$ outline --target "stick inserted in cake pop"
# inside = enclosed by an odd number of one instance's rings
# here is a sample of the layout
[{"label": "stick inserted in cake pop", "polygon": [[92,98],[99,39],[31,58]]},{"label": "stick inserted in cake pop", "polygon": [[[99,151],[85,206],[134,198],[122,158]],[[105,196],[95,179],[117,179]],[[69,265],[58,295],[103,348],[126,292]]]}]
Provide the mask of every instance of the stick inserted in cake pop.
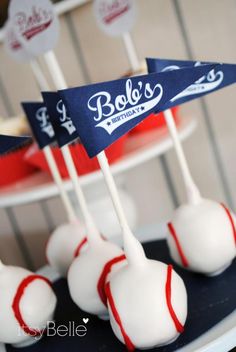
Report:
[{"label": "stick inserted in cake pop", "polygon": [[69,222],[75,222],[77,219],[77,215],[76,217],[75,211],[69,198],[64,186],[61,176],[51,149],[48,145],[43,150],[43,152],[47,162],[54,181],[56,184],[58,188],[61,199],[64,205]]},{"label": "stick inserted in cake pop", "polygon": [[121,203],[116,185],[110,169],[110,168],[105,152],[100,152],[97,156],[98,161],[104,176],[116,213],[121,227],[123,238],[124,249],[128,262],[137,265],[142,265],[144,258],[145,260],[145,255],[142,247],[138,240],[134,236],[130,228],[124,212],[123,207]]},{"label": "stick inserted in cake pop", "polygon": [[[235,216],[226,206],[217,202],[201,197],[200,193],[191,175],[178,134],[178,132],[170,108],[174,106],[194,99],[233,83],[236,81],[236,65],[228,64],[222,64],[202,77],[184,90],[169,100],[166,105],[165,117],[168,128],[171,135],[187,193],[187,203],[183,204],[175,210],[171,221],[168,225],[169,229],[167,240],[172,258],[180,265],[190,270],[209,275],[215,275],[224,271],[230,264],[235,256],[236,235]],[[187,68],[198,67],[207,63],[188,61],[157,59],[147,59],[149,72],[165,72],[178,69],[180,71]]]},{"label": "stick inserted in cake pop", "polygon": [[[76,170],[70,150],[67,144],[66,144],[62,146],[61,145],[61,149],[66,166],[73,183],[79,205],[80,205],[81,209],[88,235],[88,241],[91,242],[96,241],[100,241],[101,237],[99,232],[94,222],[89,210],[84,194],[79,181],[79,177]],[[55,55],[53,51],[50,51],[44,54],[44,59],[46,63],[55,86],[58,90],[67,88],[66,80]]]},{"label": "stick inserted in cake pop", "polygon": [[27,102],[22,104],[23,107],[37,142],[45,157],[54,180],[56,184],[67,215],[68,221],[55,229],[49,238],[46,248],[46,254],[48,261],[62,276],[66,276],[69,267],[74,257],[75,250],[80,244],[85,242],[85,230],[82,223],[78,222],[76,214],[69,197],[67,193],[50,146],[50,145],[55,139],[53,128],[48,119],[47,110],[44,104],[39,102]]},{"label": "stick inserted in cake pop", "polygon": [[174,147],[178,160],[181,171],[185,186],[186,190],[187,198],[188,202],[192,204],[197,204],[201,199],[200,193],[192,177],[183,149],[182,145],[180,141],[178,133],[172,112],[170,109],[164,111],[164,114],[167,126],[171,136]]},{"label": "stick inserted in cake pop", "polygon": [[171,254],[174,260],[181,265],[188,269],[210,275],[215,275],[221,273],[228,267],[235,256],[235,235],[236,231],[234,215],[224,206],[221,204],[201,197],[198,189],[194,182],[190,172],[178,134],[176,126],[170,108],[164,112],[166,121],[174,146],[185,185],[187,196],[187,204],[184,204],[175,210],[172,220],[168,225],[169,231],[167,239]]},{"label": "stick inserted in cake pop", "polygon": [[[58,187],[59,195],[64,206],[68,221],[65,223],[57,227],[51,234],[46,247],[46,256],[49,263],[54,268],[63,276],[65,276],[77,250],[78,246],[81,250],[83,246],[86,242],[84,225],[80,222],[79,222],[72,203],[64,186],[62,178],[53,154],[50,146],[48,145],[43,148],[43,153],[54,181]],[[37,83],[41,91],[49,90],[49,85],[37,58],[33,57],[25,48],[24,43],[20,46],[21,56],[24,55],[28,60]],[[9,24],[8,27],[14,35],[13,28]],[[13,46],[9,45],[9,52],[13,52],[10,49]],[[12,55],[14,59],[17,56]],[[47,118],[45,114],[44,119]]]},{"label": "stick inserted in cake pop", "polygon": [[[84,220],[87,233],[87,237],[89,246],[85,253],[78,253],[77,257],[70,267],[68,275],[68,282],[71,295],[76,304],[86,311],[98,315],[102,318],[106,318],[107,314],[106,300],[104,298],[104,286],[107,274],[118,263],[123,262],[125,258],[122,250],[117,246],[103,239],[98,230],[91,215],[82,189],[79,181],[79,177],[76,170],[69,147],[67,144],[60,147],[70,176],[74,185],[74,187]],[[55,85],[59,89],[65,89],[67,86],[65,79],[54,52],[51,51],[44,54],[44,58]],[[85,271],[88,275],[83,275]]]}]

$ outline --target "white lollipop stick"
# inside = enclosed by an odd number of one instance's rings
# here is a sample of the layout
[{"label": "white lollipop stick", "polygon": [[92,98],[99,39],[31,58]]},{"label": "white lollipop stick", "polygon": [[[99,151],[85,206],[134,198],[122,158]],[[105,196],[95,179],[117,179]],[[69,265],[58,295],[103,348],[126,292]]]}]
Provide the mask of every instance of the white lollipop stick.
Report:
[{"label": "white lollipop stick", "polygon": [[70,200],[66,191],[65,191],[63,182],[53,155],[50,147],[48,146],[47,146],[43,148],[43,152],[54,180],[58,188],[60,195],[62,201],[66,211],[69,222],[73,222],[76,221],[77,217],[73,208]]},{"label": "white lollipop stick", "polygon": [[138,58],[136,50],[132,39],[129,32],[127,32],[123,34],[122,37],[126,50],[131,67],[134,72],[136,72],[139,68],[140,67]]},{"label": "white lollipop stick", "polygon": [[49,91],[50,89],[49,85],[45,77],[39,64],[36,60],[31,60],[30,63],[30,65],[36,80],[40,89],[40,90]]},{"label": "white lollipop stick", "polygon": [[[100,234],[97,228],[89,211],[87,203],[79,181],[79,178],[73,161],[69,147],[66,145],[61,148],[61,149],[68,171],[73,183],[77,198],[81,208],[82,215],[83,215],[88,234],[88,239],[89,243],[99,241],[101,240]],[[62,71],[60,67],[56,57],[53,51],[51,51],[44,54],[44,58],[47,65],[52,78],[57,89],[63,89],[68,88]]]},{"label": "white lollipop stick", "polygon": [[177,156],[185,186],[187,195],[188,202],[192,204],[198,204],[201,199],[200,193],[195,183],[194,182],[190,172],[189,168],[179,137],[175,122],[173,117],[172,110],[168,109],[164,111],[164,113],[165,119],[172,139]]},{"label": "white lollipop stick", "polygon": [[75,190],[78,201],[81,208],[81,210],[84,220],[87,231],[87,237],[90,244],[101,240],[101,237],[99,232],[97,228],[89,211],[87,203],[83,192],[80,184],[78,175],[75,167],[69,147],[66,145],[61,148],[61,149],[67,168],[70,176],[74,185]]},{"label": "white lollipop stick", "polygon": [[[43,152],[50,170],[55,183],[56,183],[60,194],[60,197],[62,201],[69,221],[72,222],[76,220],[77,218],[74,209],[67,193],[64,188],[63,182],[54,157],[50,147],[46,146],[47,147],[43,148]],[[41,90],[49,90],[49,86],[47,81],[40,67],[40,66],[36,60],[32,60],[30,63],[32,71]]]},{"label": "white lollipop stick", "polygon": [[101,151],[97,156],[98,161],[101,169],[103,173],[108,189],[111,196],[114,207],[122,230],[124,248],[127,259],[130,264],[138,265],[142,265],[146,259],[142,245],[138,241],[133,234],[129,226],[123,209],[115,182],[112,174],[110,168],[106,155],[104,151]]}]

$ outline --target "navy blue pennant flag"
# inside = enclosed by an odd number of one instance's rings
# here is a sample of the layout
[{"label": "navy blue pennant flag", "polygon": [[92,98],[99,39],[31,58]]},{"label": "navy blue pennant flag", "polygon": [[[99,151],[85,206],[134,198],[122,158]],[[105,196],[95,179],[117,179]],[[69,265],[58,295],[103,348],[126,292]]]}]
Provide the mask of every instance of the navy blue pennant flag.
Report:
[{"label": "navy blue pennant flag", "polygon": [[65,106],[58,92],[42,92],[43,99],[47,109],[50,120],[53,126],[57,141],[60,147],[72,142],[78,138],[78,134],[73,122],[69,116]]},{"label": "navy blue pennant flag", "polygon": [[208,74],[216,65],[205,65],[197,67],[189,68],[167,72],[139,76],[74,88],[67,89],[59,91],[62,98],[77,130],[79,136],[89,156],[93,157],[103,150],[146,118],[150,113],[163,111],[165,107],[165,103],[182,91],[202,76]]},{"label": "navy blue pennant flag", "polygon": [[16,136],[0,135],[0,155],[3,155],[15,149],[19,148],[23,146],[27,143],[31,141],[31,137],[25,136]]},{"label": "navy blue pennant flag", "polygon": [[53,127],[49,119],[47,109],[44,103],[40,102],[23,102],[22,105],[23,108],[30,125],[35,138],[38,144],[40,149],[42,149],[46,146],[51,144],[56,141],[55,134]]},{"label": "navy blue pennant flag", "polygon": [[[194,83],[179,93],[174,97],[167,103],[166,108],[170,108],[178,104],[178,105],[200,97],[225,87],[232,84],[236,82],[236,64],[223,64],[215,68],[207,74],[204,75]],[[175,70],[181,70],[183,69],[197,67],[214,63],[194,61],[179,60],[159,59],[155,59],[149,58],[146,59],[148,68],[148,72],[152,73],[155,72],[167,72]]]}]

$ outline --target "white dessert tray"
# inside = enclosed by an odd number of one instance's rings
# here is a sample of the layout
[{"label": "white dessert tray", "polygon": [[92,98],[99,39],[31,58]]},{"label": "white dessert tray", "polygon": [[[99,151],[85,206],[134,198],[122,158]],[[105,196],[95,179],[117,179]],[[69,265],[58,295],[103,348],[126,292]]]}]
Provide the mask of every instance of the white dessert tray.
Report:
[{"label": "white dessert tray", "polygon": [[[131,136],[127,139],[125,150],[125,155],[111,166],[112,173],[115,175],[120,174],[139,165],[165,153],[174,146],[166,128],[162,128],[160,129],[155,129],[144,133]],[[57,187],[46,173],[39,172],[11,186],[0,189],[0,208],[22,205],[54,197],[58,195],[58,191]],[[181,117],[178,127],[179,135],[181,140],[184,140],[190,136],[194,131],[196,129],[197,123],[195,119],[191,117]],[[102,179],[102,175],[101,171],[97,171],[81,176],[81,185],[83,186],[95,183]],[[73,188],[72,182],[69,180],[64,182],[66,190],[72,190]]]}]

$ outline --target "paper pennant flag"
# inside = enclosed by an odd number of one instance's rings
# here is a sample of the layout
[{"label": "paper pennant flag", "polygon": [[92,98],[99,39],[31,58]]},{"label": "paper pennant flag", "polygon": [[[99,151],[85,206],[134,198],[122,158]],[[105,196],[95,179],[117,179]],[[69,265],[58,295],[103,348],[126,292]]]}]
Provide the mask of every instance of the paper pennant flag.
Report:
[{"label": "paper pennant flag", "polygon": [[[178,104],[181,104],[200,97],[225,87],[236,82],[236,64],[221,64],[215,68],[207,74],[203,76],[193,84],[188,87],[184,90],[172,98],[167,104],[166,109],[174,106]],[[158,59],[152,59],[148,58],[147,61],[148,70],[150,73],[157,72],[165,72],[189,68],[198,67],[208,64],[217,64],[215,63],[204,62],[194,61],[178,60]]]},{"label": "paper pennant flag", "polygon": [[45,104],[40,102],[24,102],[23,101],[22,106],[24,110],[31,127],[32,131],[37,142],[40,148],[41,149],[42,149],[46,146],[51,144],[56,141],[54,130],[49,118]]},{"label": "paper pennant flag", "polygon": [[165,110],[165,103],[182,91],[202,76],[207,74],[217,65],[205,65],[202,66],[161,73],[157,73],[90,85],[76,88],[72,88],[59,91],[62,98],[77,130],[79,136],[86,149],[89,156],[92,157],[96,155],[134,127],[153,112],[159,112]]},{"label": "paper pennant flag", "polygon": [[7,153],[24,145],[28,142],[31,141],[31,137],[23,136],[16,136],[0,135],[0,155],[6,154]]},{"label": "paper pennant flag", "polygon": [[78,138],[78,134],[72,120],[68,115],[66,108],[58,92],[42,92],[43,99],[47,109],[50,120],[53,126],[57,141],[60,147],[72,142]]}]

